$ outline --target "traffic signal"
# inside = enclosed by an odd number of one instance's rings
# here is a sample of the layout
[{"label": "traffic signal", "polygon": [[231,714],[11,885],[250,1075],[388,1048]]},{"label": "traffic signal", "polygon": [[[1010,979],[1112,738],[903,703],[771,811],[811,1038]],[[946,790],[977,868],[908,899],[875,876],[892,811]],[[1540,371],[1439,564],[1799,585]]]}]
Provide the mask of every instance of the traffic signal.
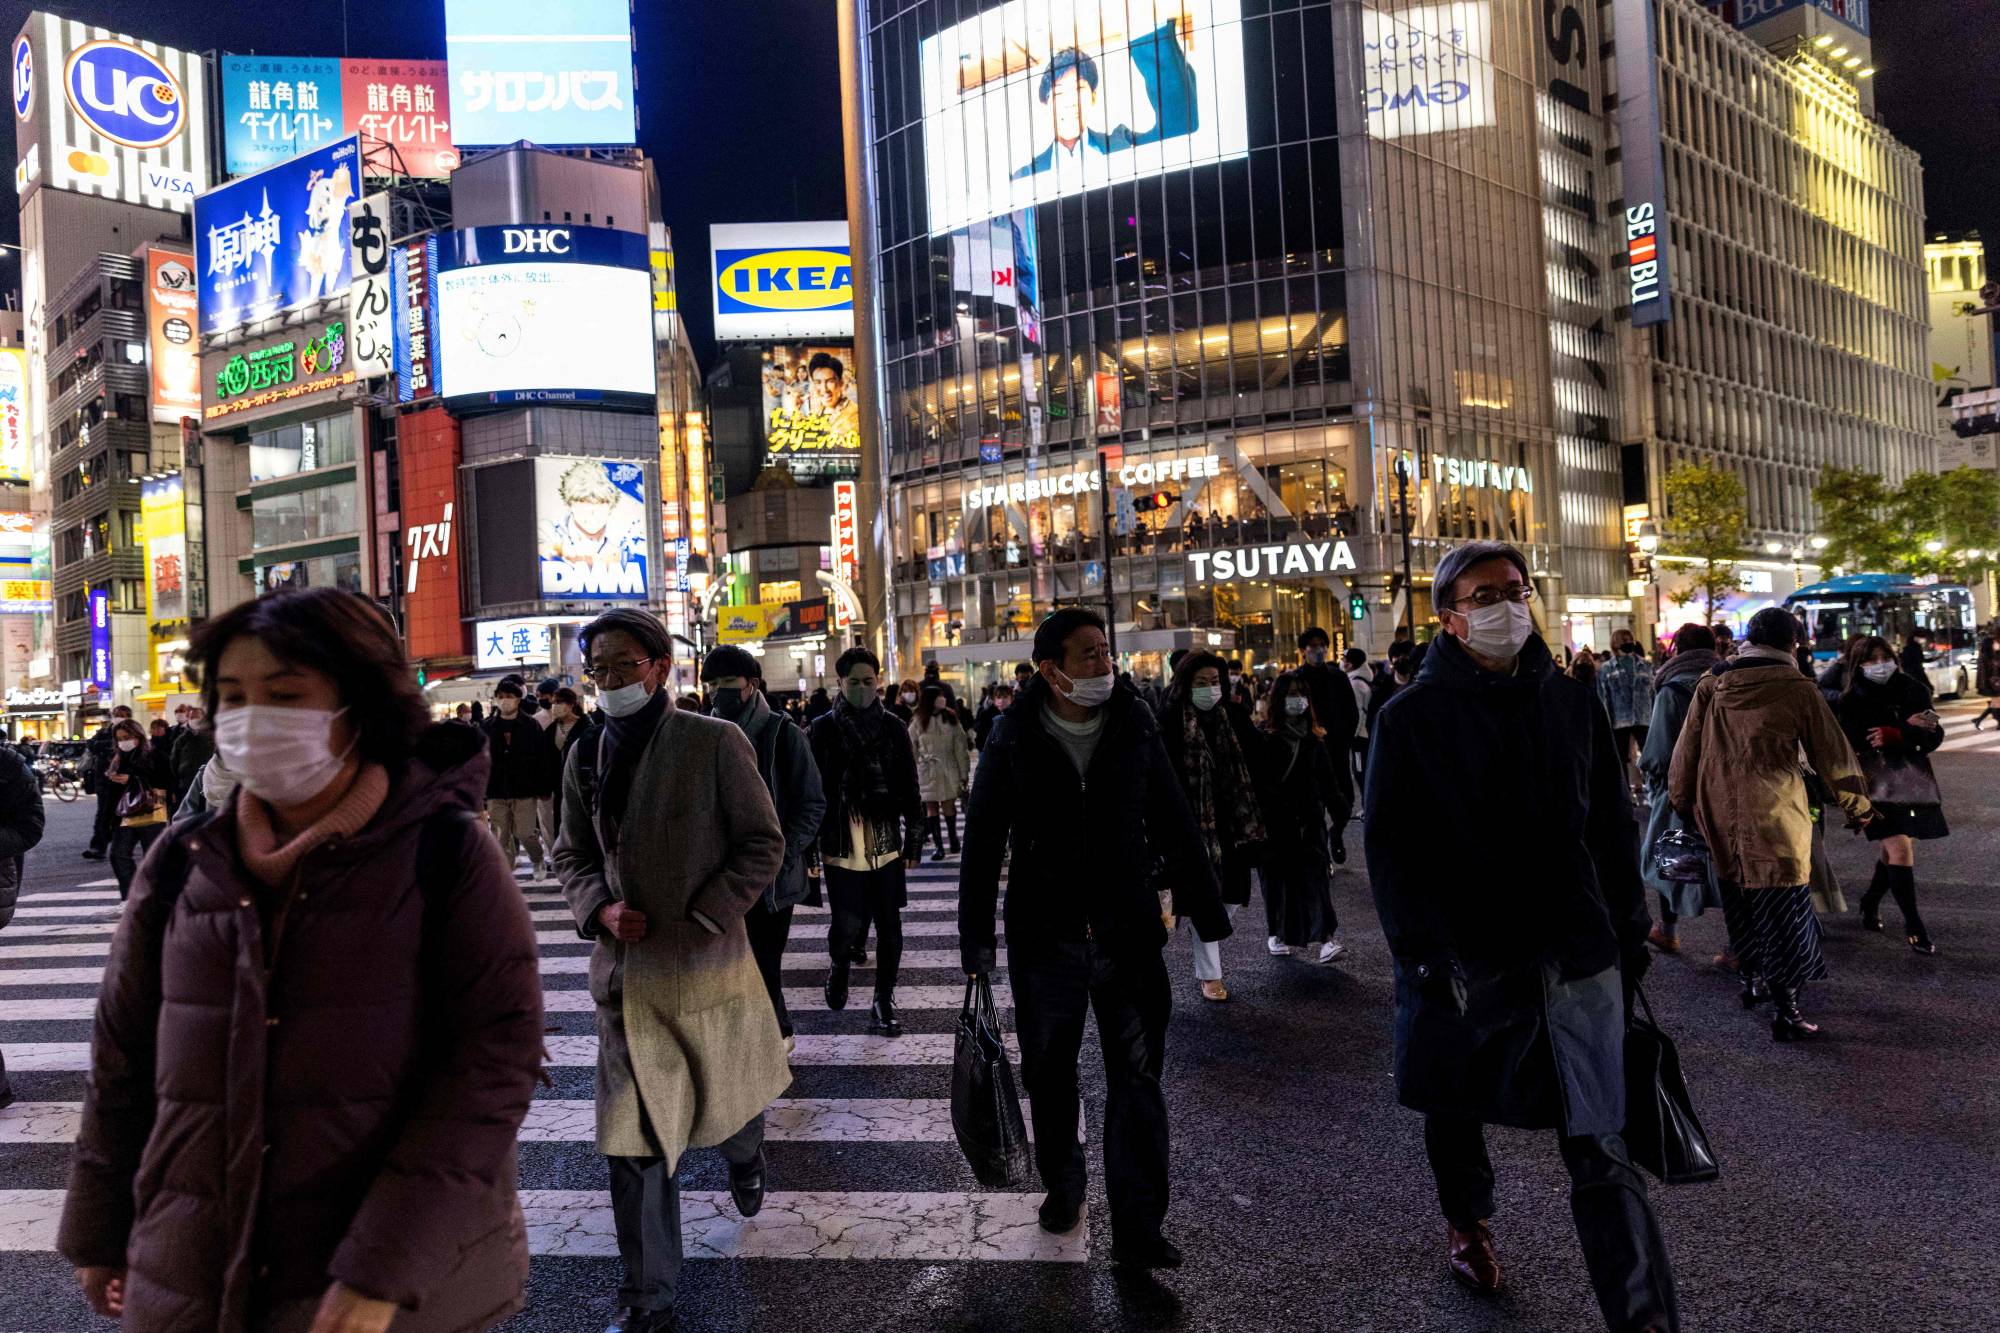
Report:
[{"label": "traffic signal", "polygon": [[1359,592],[1351,594],[1349,601],[1349,608],[1350,618],[1356,621],[1364,620],[1367,615],[1367,603],[1364,595]]},{"label": "traffic signal", "polygon": [[1134,509],[1139,512],[1165,511],[1172,508],[1180,499],[1179,494],[1163,491],[1137,496],[1133,502]]}]

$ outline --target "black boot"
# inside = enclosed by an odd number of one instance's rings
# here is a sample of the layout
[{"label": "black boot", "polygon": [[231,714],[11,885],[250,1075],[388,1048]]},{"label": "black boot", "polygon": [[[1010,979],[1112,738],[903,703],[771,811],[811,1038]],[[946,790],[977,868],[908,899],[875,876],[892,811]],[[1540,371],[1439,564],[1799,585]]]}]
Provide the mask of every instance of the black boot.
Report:
[{"label": "black boot", "polygon": [[1743,977],[1739,1001],[1744,1009],[1751,1010],[1772,999],[1772,993],[1764,980],[1746,973]]},{"label": "black boot", "polygon": [[1773,982],[1769,988],[1777,1009],[1772,1022],[1772,1034],[1775,1041],[1786,1042],[1805,1040],[1818,1036],[1821,1031],[1819,1026],[1806,1020],[1801,1011],[1797,992]]},{"label": "black boot", "polygon": [[1888,863],[1877,860],[1869,889],[1863,895],[1860,906],[1860,922],[1864,929],[1880,933],[1884,929],[1879,914],[1879,907],[1889,888]]},{"label": "black boot", "polygon": [[879,1032],[888,1037],[900,1037],[903,1033],[903,1028],[895,1014],[891,997],[884,995],[877,995],[872,1006],[869,1026],[871,1031]]},{"label": "black boot", "polygon": [[959,836],[956,825],[958,816],[954,815],[945,816],[944,821],[949,840],[949,848],[950,854],[956,856],[960,851]]},{"label": "black boot", "polygon": [[824,989],[825,1000],[828,1008],[834,1011],[844,1010],[848,1000],[849,988],[849,964],[844,961],[837,961],[833,965]]},{"label": "black boot", "polygon": [[944,855],[944,844],[940,816],[933,814],[926,817],[926,827],[938,859],[942,859]]},{"label": "black boot", "polygon": [[1914,866],[1886,866],[1889,889],[1905,921],[1906,938],[1912,950],[1921,955],[1934,955],[1939,951],[1930,939],[1917,907],[1914,880]]}]

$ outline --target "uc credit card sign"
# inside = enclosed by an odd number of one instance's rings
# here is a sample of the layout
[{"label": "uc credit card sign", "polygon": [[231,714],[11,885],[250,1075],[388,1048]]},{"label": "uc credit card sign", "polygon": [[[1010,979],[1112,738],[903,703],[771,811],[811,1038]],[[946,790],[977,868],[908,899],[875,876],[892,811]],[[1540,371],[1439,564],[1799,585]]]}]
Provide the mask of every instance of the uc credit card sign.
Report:
[{"label": "uc credit card sign", "polygon": [[716,225],[711,230],[716,338],[723,340],[846,339],[854,337],[853,272],[847,223],[841,219],[826,222]]}]

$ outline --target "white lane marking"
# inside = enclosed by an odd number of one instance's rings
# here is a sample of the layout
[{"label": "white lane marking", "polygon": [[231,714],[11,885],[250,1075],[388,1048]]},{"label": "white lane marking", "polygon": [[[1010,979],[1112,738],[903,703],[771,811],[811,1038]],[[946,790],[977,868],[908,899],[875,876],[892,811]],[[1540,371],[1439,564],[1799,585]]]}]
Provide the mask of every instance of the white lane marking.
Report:
[{"label": "white lane marking", "polygon": [[49,906],[19,906],[14,914],[17,921],[32,918],[89,918],[102,919],[108,912],[113,918],[122,912],[123,905],[115,902],[110,904],[88,903],[78,903]]},{"label": "white lane marking", "polygon": [[[957,971],[962,964],[957,950],[906,950],[901,961],[902,970],[937,969]],[[582,975],[588,972],[589,953],[568,955],[545,955],[539,960],[542,974]],[[831,965],[824,951],[788,952],[783,959],[783,971],[825,974]],[[1005,948],[997,951],[996,966],[1005,967],[1007,960]],[[854,966],[853,971],[857,973],[872,970],[874,955],[870,953],[871,963]]]},{"label": "white lane marking", "polygon": [[[898,1010],[958,1010],[964,1002],[964,988],[960,986],[898,986],[894,998]],[[587,1013],[596,1011],[587,989],[544,990],[544,1013]],[[786,1006],[796,1012],[824,1010],[825,1003],[821,989],[788,987],[783,990]],[[855,988],[849,1007],[865,1013],[870,996],[866,986]],[[1002,1008],[1012,1008],[1011,989],[1003,984],[993,988],[995,1004]],[[0,1022],[14,1016],[8,1012],[8,1002],[0,1000]],[[87,1011],[79,1016],[88,1017]]]},{"label": "white lane marking", "polygon": [[38,891],[22,893],[20,902],[27,903],[65,901],[104,901],[113,906],[120,906],[116,892],[101,890],[77,890],[73,891]]}]

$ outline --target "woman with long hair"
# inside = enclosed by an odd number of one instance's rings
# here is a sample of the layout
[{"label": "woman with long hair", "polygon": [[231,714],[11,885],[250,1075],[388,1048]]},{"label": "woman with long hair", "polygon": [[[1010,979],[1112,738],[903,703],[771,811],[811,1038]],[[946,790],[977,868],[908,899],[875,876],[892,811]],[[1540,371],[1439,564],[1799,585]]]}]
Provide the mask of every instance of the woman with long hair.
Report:
[{"label": "woman with long hair", "polygon": [[[1230,918],[1250,899],[1250,872],[1257,862],[1266,834],[1251,762],[1256,742],[1247,707],[1225,697],[1225,664],[1218,655],[1194,651],[1178,664],[1161,713],[1162,740],[1198,823],[1222,889],[1222,898]],[[1196,938],[1193,949],[1195,974],[1204,999],[1220,1003],[1228,999],[1219,946]],[[1172,883],[1171,866],[1165,879]]]},{"label": "woman with long hair", "polygon": [[129,718],[118,721],[113,730],[114,752],[104,777],[117,789],[117,824],[108,855],[117,880],[121,902],[127,898],[139,863],[169,822],[171,770],[163,745],[155,743],[140,724]]},{"label": "woman with long hair", "polygon": [[542,1013],[536,944],[528,910],[496,843],[478,821],[489,770],[483,735],[459,724],[433,725],[393,624],[368,600],[327,587],[266,595],[197,628],[191,650],[221,758],[241,784],[216,808],[173,825],[144,862],[113,941],[98,1003],[82,1117],[57,1240],[94,1310],[131,1328],[195,1327],[275,1333],[459,1332],[490,1327],[520,1308],[528,1269],[527,1235],[516,1189],[516,1139],[542,1063]]},{"label": "woman with long hair", "polygon": [[1296,673],[1288,672],[1277,678],[1271,693],[1267,720],[1259,737],[1256,768],[1266,814],[1268,839],[1261,871],[1272,938],[1270,952],[1323,966],[1332,963],[1345,949],[1335,938],[1338,922],[1332,896],[1333,857],[1328,831],[1330,823],[1345,816],[1346,803],[1333,752],[1312,708],[1307,689]]},{"label": "woman with long hair", "polygon": [[908,728],[917,769],[918,783],[926,814],[926,829],[940,860],[946,855],[945,834],[949,835],[949,854],[956,856],[961,851],[956,823],[956,804],[969,787],[971,772],[971,750],[967,733],[940,684],[931,683],[921,688],[914,716]]},{"label": "woman with long hair", "polygon": [[1937,954],[1917,907],[1914,874],[1914,842],[1948,836],[1939,790],[1927,756],[1943,742],[1943,729],[1930,707],[1929,689],[1902,670],[1889,643],[1879,636],[1866,636],[1852,646],[1846,680],[1834,712],[1862,764],[1879,817],[1866,826],[1866,837],[1882,844],[1881,856],[1860,906],[1862,925],[1871,931],[1883,930],[1878,910],[1885,895],[1893,897],[1903,917],[1907,944],[1920,956]]}]

